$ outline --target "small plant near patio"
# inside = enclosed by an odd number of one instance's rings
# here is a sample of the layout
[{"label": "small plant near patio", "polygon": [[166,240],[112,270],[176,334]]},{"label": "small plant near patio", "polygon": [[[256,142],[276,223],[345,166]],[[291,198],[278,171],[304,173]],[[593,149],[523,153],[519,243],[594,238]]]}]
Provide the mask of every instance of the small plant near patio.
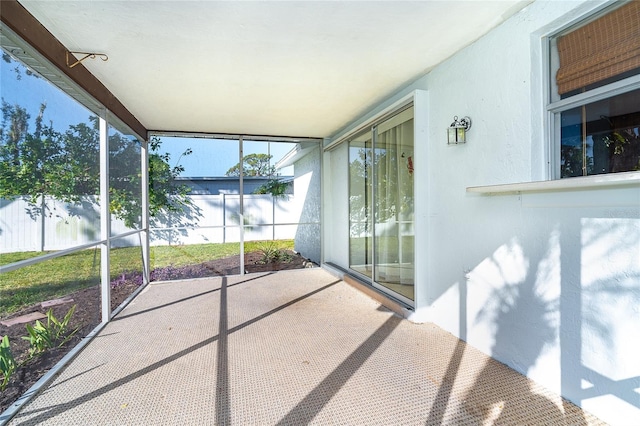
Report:
[{"label": "small plant near patio", "polygon": [[42,353],[48,349],[59,348],[72,338],[79,328],[77,328],[70,332],[68,330],[68,324],[76,309],[75,304],[67,313],[62,320],[56,319],[51,308],[46,312],[47,320],[46,325],[37,320],[34,326],[27,324],[26,327],[29,335],[22,338],[30,342],[29,357],[31,358]]},{"label": "small plant near patio", "polygon": [[10,347],[9,339],[7,335],[5,335],[0,342],[0,372],[1,376],[0,387],[0,392],[3,392],[6,388],[12,375],[18,367],[12,354]]},{"label": "small plant near patio", "polygon": [[261,257],[258,263],[263,264],[276,263],[281,262],[286,263],[291,261],[293,256],[285,250],[280,248],[274,241],[269,241],[262,244],[259,249]]}]

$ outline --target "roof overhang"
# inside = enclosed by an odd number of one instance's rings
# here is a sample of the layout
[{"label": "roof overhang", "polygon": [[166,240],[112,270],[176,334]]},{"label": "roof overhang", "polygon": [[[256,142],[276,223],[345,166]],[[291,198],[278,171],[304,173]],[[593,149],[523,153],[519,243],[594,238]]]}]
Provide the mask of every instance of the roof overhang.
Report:
[{"label": "roof overhang", "polygon": [[[60,1],[2,1],[2,20],[57,67],[102,102],[137,132],[147,129],[157,131],[329,137],[384,99],[416,79],[526,6],[531,0],[473,1],[353,1],[331,2],[318,1],[290,2],[142,1]],[[66,64],[67,51],[106,53],[109,61],[87,60],[70,69]]]}]

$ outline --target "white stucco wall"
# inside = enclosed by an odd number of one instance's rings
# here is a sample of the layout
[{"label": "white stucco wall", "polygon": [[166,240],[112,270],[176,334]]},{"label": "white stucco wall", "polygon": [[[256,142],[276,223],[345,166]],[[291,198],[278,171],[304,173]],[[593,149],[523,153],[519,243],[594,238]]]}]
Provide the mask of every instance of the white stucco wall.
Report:
[{"label": "white stucco wall", "polygon": [[[425,193],[415,195],[429,199],[415,244],[425,246],[426,259],[416,259],[416,264],[429,264],[424,277],[418,280],[415,318],[434,322],[479,349],[579,405],[611,424],[629,424],[630,419],[640,419],[640,348],[640,188],[639,184],[592,189],[529,192],[494,195],[467,193],[466,187],[543,180],[548,175],[544,125],[542,36],[598,6],[602,2],[538,1],[372,110],[369,117],[417,88],[428,91],[428,157],[424,166],[416,160],[416,169],[426,167],[430,179]],[[341,187],[340,168],[347,166],[339,147],[331,152],[331,202],[334,209],[330,219],[342,226],[348,211],[336,200],[346,199],[346,188]],[[465,145],[447,146],[444,132],[454,115],[472,117],[473,125]],[[348,257],[343,249],[327,242],[325,257],[343,265]]]},{"label": "white stucco wall", "polygon": [[324,188],[323,193],[323,232],[324,262],[331,262],[343,268],[349,268],[349,234],[348,183],[348,148],[346,144],[342,144],[335,149],[324,154],[323,169]]},{"label": "white stucco wall", "polygon": [[320,148],[319,146],[294,163],[294,193],[296,198],[302,200],[301,210],[299,220],[300,224],[297,227],[294,239],[294,249],[305,257],[317,263],[321,263],[321,235],[320,231],[321,227],[320,223],[321,205],[321,163]]}]

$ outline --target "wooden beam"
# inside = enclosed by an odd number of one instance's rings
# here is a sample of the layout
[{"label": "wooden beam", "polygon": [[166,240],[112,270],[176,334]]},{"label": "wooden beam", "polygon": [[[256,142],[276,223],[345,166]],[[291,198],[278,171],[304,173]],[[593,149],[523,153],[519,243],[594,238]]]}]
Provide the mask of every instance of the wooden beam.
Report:
[{"label": "wooden beam", "polygon": [[66,65],[67,48],[58,40],[16,0],[1,0],[0,17],[2,22],[36,50],[57,68],[87,92],[133,130],[137,135],[147,138],[147,130],[129,110],[92,74],[81,64],[71,68]]}]

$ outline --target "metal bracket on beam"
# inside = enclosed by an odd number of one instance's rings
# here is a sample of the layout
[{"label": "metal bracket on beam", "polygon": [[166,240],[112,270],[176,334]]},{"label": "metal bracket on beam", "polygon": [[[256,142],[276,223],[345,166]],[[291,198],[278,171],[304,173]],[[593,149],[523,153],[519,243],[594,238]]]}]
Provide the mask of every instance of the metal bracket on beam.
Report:
[{"label": "metal bracket on beam", "polygon": [[[98,57],[104,61],[108,61],[108,57],[106,54],[96,53],[80,52],[76,52],[66,51],[66,63],[69,68],[72,68],[81,63],[85,60],[89,58],[94,59]],[[77,60],[73,63],[70,64],[70,54],[86,55],[81,58],[82,59]]]}]

